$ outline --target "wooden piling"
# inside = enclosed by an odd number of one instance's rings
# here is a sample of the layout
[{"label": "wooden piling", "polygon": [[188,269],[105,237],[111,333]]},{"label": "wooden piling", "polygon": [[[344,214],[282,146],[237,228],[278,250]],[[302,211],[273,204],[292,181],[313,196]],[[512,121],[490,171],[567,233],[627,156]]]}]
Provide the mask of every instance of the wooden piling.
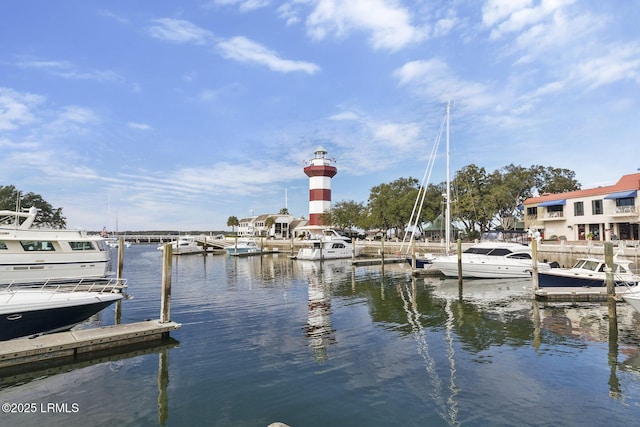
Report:
[{"label": "wooden piling", "polygon": [[532,286],[534,291],[539,289],[538,265],[537,254],[537,243],[536,239],[532,239],[531,245],[532,249]]},{"label": "wooden piling", "polygon": [[172,248],[171,244],[165,244],[163,247],[163,258],[162,281],[161,313],[160,314],[160,323],[165,323],[170,322],[170,305],[171,287],[172,265]]}]

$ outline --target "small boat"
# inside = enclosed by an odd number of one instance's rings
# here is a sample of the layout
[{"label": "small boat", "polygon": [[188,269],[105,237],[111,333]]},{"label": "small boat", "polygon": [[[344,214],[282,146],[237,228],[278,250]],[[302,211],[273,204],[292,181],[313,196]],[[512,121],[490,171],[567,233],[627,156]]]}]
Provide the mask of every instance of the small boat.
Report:
[{"label": "small boat", "polygon": [[[111,248],[118,248],[119,246],[119,239],[114,237],[112,238],[108,238],[106,241],[107,245]],[[125,246],[127,248],[131,246],[131,242],[125,241],[124,242],[124,248]]]},{"label": "small boat", "polygon": [[636,311],[640,312],[640,292],[632,291],[630,291],[623,294],[622,295],[623,299],[633,307]]},{"label": "small boat", "polygon": [[17,212],[6,210],[0,210],[0,284],[41,282],[50,279],[61,279],[102,278],[107,276],[110,257],[106,240],[97,234],[93,235],[83,230],[49,229],[32,227],[37,214],[37,209],[33,207],[26,212]]},{"label": "small boat", "polygon": [[234,245],[226,247],[226,250],[229,255],[236,256],[256,255],[261,254],[262,250],[253,239],[238,239]]},{"label": "small boat", "polygon": [[304,247],[299,250],[295,258],[301,260],[315,260],[338,259],[357,257],[363,249],[363,246],[353,245],[349,238],[341,235],[332,229],[324,229],[321,234],[317,234],[309,239],[310,247]]},{"label": "small boat", "polygon": [[39,334],[49,333],[67,330],[89,318],[123,297],[122,293],[73,291],[63,291],[58,289],[36,288],[20,287],[0,288],[0,341]]},{"label": "small boat", "polygon": [[[539,288],[585,287],[606,287],[606,264],[604,259],[591,257],[577,259],[577,260],[571,268],[556,268],[546,271],[539,271],[538,276],[538,284]],[[632,272],[630,268],[631,261],[623,260],[614,258],[613,273],[613,277],[616,287],[625,286],[636,286],[640,281],[640,277]]]},{"label": "small boat", "polygon": [[[533,266],[533,260],[531,248],[522,244],[503,241],[483,241],[467,249],[461,254],[462,272],[462,278],[520,278],[531,277]],[[432,262],[433,267],[439,269],[442,274],[448,277],[458,277],[458,255],[450,255],[435,258]],[[537,262],[539,273],[551,270],[551,265],[545,262]]]},{"label": "small boat", "polygon": [[[182,236],[176,241],[171,242],[172,250],[173,255],[197,254],[201,254],[205,251],[204,246],[199,246],[196,238],[191,236]],[[157,246],[158,251],[163,249],[164,245]]]}]

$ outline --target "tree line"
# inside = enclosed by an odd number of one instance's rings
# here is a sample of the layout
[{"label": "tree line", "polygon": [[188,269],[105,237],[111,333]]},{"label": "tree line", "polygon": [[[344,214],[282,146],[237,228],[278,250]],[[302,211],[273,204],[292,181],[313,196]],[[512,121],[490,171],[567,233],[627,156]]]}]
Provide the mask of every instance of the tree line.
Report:
[{"label": "tree line", "polygon": [[20,191],[13,185],[7,186],[0,186],[0,210],[7,210],[14,211],[17,209],[35,207],[39,210],[34,222],[34,226],[58,229],[62,229],[66,228],[66,219],[62,213],[62,207],[55,208],[48,202],[43,199],[41,195],[32,192],[24,193]]},{"label": "tree line", "polygon": [[[479,237],[482,232],[497,228],[508,230],[514,229],[517,222],[523,219],[524,215],[523,201],[538,194],[567,192],[578,190],[582,187],[575,178],[575,172],[565,169],[535,165],[528,168],[511,164],[489,173],[485,168],[472,164],[458,170],[451,182],[451,221],[463,228],[465,236],[471,239]],[[416,178],[398,178],[392,182],[378,185],[372,188],[367,202],[341,201],[334,204],[330,212],[326,212],[322,223],[349,230],[358,229],[370,230],[393,231],[397,237],[404,235],[412,215],[421,184]],[[424,189],[425,195],[420,216],[416,224],[420,227],[435,220],[445,209],[446,181],[436,184],[429,183]]]}]

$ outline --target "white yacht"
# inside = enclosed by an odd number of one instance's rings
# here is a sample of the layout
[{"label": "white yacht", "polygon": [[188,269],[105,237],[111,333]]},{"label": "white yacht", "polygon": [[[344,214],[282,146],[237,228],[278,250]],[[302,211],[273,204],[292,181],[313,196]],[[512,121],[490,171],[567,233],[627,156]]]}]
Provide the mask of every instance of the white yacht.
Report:
[{"label": "white yacht", "polygon": [[[471,247],[461,253],[461,269],[463,278],[522,278],[531,277],[533,266],[533,260],[531,248],[523,244],[501,241],[484,241]],[[449,277],[458,277],[458,256],[454,255],[436,257],[431,262],[433,267],[439,269],[442,274]],[[551,269],[550,263],[538,262],[538,272],[547,271]]]},{"label": "white yacht", "polygon": [[49,280],[61,279],[104,278],[108,273],[109,259],[109,251],[105,240],[97,234],[92,235],[83,230],[53,229],[38,228],[33,226],[38,210],[33,206],[26,212],[19,212],[0,210],[0,284],[43,282]]},{"label": "white yacht", "polygon": [[[191,236],[182,236],[176,241],[171,242],[172,250],[172,254],[174,255],[197,254],[201,254],[205,251],[203,246],[199,245],[195,237]],[[164,245],[160,245],[157,249],[162,250]]]},{"label": "white yacht", "polygon": [[334,230],[330,229],[324,229],[321,234],[309,235],[308,241],[311,246],[301,248],[295,258],[301,260],[315,260],[336,259],[356,257],[361,253],[363,247],[351,243],[349,238],[341,235]]},{"label": "white yacht", "polygon": [[252,239],[237,239],[233,245],[225,247],[227,252],[230,256],[237,256],[258,255],[262,253],[261,247]]}]

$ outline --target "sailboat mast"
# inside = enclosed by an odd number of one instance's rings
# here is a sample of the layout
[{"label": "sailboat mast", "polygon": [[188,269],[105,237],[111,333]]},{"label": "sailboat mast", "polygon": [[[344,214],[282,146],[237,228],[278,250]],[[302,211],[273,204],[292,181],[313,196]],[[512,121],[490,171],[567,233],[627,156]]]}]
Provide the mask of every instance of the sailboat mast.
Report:
[{"label": "sailboat mast", "polygon": [[445,226],[446,237],[445,241],[446,245],[445,251],[447,255],[449,254],[451,230],[450,229],[451,222],[450,201],[450,143],[449,139],[450,131],[450,100],[446,107],[446,203]]}]

